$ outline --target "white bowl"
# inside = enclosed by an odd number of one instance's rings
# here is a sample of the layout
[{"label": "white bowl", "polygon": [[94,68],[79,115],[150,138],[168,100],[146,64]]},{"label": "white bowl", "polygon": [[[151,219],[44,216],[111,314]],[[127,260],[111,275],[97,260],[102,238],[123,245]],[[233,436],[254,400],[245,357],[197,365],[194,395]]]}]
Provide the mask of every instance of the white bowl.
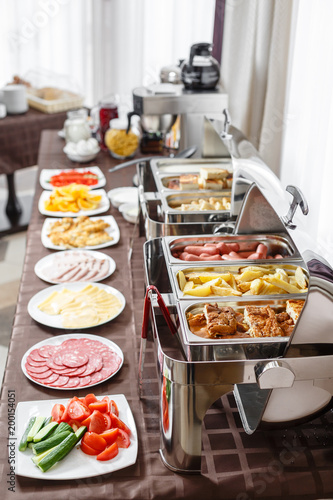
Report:
[{"label": "white bowl", "polygon": [[91,161],[95,159],[97,156],[100,150],[99,148],[96,152],[87,154],[88,155],[76,154],[69,154],[65,152],[66,155],[71,161],[81,163],[86,163]]},{"label": "white bowl", "polygon": [[117,188],[111,190],[107,193],[112,205],[116,208],[120,207],[120,205],[127,203],[131,203],[135,202],[138,206],[138,188],[134,187],[123,187]]},{"label": "white bowl", "polygon": [[129,222],[135,224],[137,220],[137,218],[139,214],[139,207],[138,203],[126,203],[119,206],[119,212],[121,212],[124,218]]}]

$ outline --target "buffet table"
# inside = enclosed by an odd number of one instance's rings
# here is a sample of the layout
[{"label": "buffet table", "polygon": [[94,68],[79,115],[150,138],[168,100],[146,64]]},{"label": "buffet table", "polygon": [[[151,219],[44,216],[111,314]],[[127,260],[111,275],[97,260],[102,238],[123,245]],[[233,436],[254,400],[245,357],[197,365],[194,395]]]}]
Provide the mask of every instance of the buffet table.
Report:
[{"label": "buffet table", "polygon": [[[159,455],[159,388],[152,339],[148,339],[143,378],[143,394],[141,400],[138,393],[138,364],[144,291],[142,237],[136,234],[131,262],[128,264],[128,252],[134,226],[125,221],[113,206],[108,213],[114,216],[119,226],[121,236],[118,244],[102,250],[116,261],[116,272],[102,282],[118,289],[126,297],[126,307],[122,314],[109,323],[84,331],[114,341],[124,352],[124,365],[114,377],[90,389],[61,391],[37,385],[26,378],[20,367],[22,357],[29,348],[48,337],[69,332],[39,325],[27,313],[27,303],[34,294],[48,286],[33,273],[37,261],[51,252],[41,244],[41,229],[44,219],[37,209],[41,188],[38,181],[28,233],[26,254],[1,398],[1,499],[19,498],[38,500],[63,498],[80,499],[146,500],[155,499],[232,499],[243,500],[255,498],[275,499],[279,498],[296,500],[330,498],[333,492],[333,426],[333,413],[329,412],[314,421],[295,428],[275,430],[260,430],[250,437],[244,432],[232,393],[226,395],[212,406],[205,416],[203,434],[202,470],[200,475],[174,474],[163,465]],[[15,475],[15,456],[13,465],[9,465],[7,451],[12,441],[9,423],[13,397],[16,402],[67,398],[83,396],[89,392],[99,395],[125,394],[134,416],[138,435],[138,455],[136,464],[110,474],[72,480],[37,480]],[[63,141],[53,131],[45,131],[42,135],[38,161],[39,169],[73,166],[62,152]],[[106,190],[121,186],[130,186],[135,169],[130,167],[111,174],[107,171],[116,162],[101,152],[93,163],[102,169],[107,179]]]},{"label": "buffet table", "polygon": [[[7,179],[8,197],[6,204],[0,202],[0,212],[1,216],[0,229],[0,234],[12,233],[17,231],[26,229],[30,219],[32,201],[30,196],[25,196],[18,200],[16,196],[15,187],[15,172],[20,169],[36,165],[38,153],[40,136],[43,129],[53,129],[58,130],[62,129],[66,116],[66,112],[62,112],[53,114],[47,114],[31,108],[26,113],[21,115],[9,115],[0,121],[0,174],[5,174]],[[6,212],[7,217],[2,215]]]}]

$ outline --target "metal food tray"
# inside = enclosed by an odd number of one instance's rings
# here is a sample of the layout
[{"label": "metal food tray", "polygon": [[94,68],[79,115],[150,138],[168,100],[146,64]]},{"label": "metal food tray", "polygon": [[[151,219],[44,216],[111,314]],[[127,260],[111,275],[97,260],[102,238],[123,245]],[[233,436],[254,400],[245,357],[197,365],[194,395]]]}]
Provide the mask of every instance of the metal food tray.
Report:
[{"label": "metal food tray", "polygon": [[[186,265],[173,265],[167,266],[169,276],[173,292],[177,300],[195,301],[210,300],[227,301],[234,300],[242,302],[256,300],[264,300],[268,298],[284,297],[300,299],[306,296],[306,292],[301,292],[298,294],[290,294],[254,295],[230,296],[221,296],[212,294],[206,297],[200,296],[184,295],[180,289],[177,275],[179,271],[188,272],[207,272],[230,273],[235,275],[238,274],[240,269],[249,266],[259,266],[258,261],[253,261],[240,265],[231,264],[227,260],[227,262],[212,266],[196,266],[194,267]],[[285,262],[280,264],[260,264],[260,267],[266,267],[267,269],[278,268],[295,272],[297,267],[301,267],[309,282],[308,271],[304,268],[305,264],[301,259],[298,263],[294,261],[293,263],[289,264]]]},{"label": "metal food tray", "polygon": [[169,194],[164,193],[166,192],[161,192],[160,195],[162,211],[165,217],[165,222],[186,222],[225,221],[230,218],[231,210],[194,210],[184,211],[174,207],[171,205],[181,205],[183,202],[187,204],[194,200],[202,199],[207,200],[212,197],[220,198],[225,197],[229,197],[232,204],[231,190],[222,192],[220,191],[201,191],[199,196],[194,191]]},{"label": "metal food tray", "polygon": [[[168,183],[171,181],[178,180],[180,179],[181,173],[177,172],[172,174],[160,174],[155,176],[155,180],[158,191],[166,191],[172,193],[179,192],[181,193],[185,191],[190,191],[194,193],[199,194],[203,192],[207,191],[209,192],[214,190],[212,189],[208,189],[200,188],[198,184],[197,189],[186,190],[182,190],[168,187]],[[216,190],[222,193],[231,189],[232,187],[232,179],[230,179],[230,186],[222,188],[221,190]],[[197,171],[189,171],[185,174],[197,175],[200,173]],[[232,173],[232,169],[224,168],[231,173]]]},{"label": "metal food tray", "polygon": [[177,159],[157,158],[150,161],[151,169],[154,177],[157,182],[161,174],[176,175],[191,173],[198,173],[201,167],[220,167],[233,172],[232,162],[231,158],[229,159],[218,158],[212,159]]},{"label": "metal food tray", "polygon": [[187,313],[198,314],[202,313],[205,304],[216,304],[222,307],[230,306],[237,312],[243,313],[245,306],[249,304],[262,307],[269,305],[275,312],[281,312],[285,310],[287,300],[291,297],[281,299],[273,299],[267,300],[267,296],[260,299],[262,300],[249,301],[241,303],[238,301],[224,301],[211,299],[192,302],[177,302],[177,311],[179,316],[180,326],[178,333],[178,337],[185,355],[188,361],[217,361],[241,359],[256,359],[271,358],[283,355],[290,338],[289,336],[281,337],[253,337],[205,338],[199,336],[192,333],[188,325],[187,317]]},{"label": "metal food tray", "polygon": [[[172,253],[173,250],[181,250],[186,246],[191,246],[199,244],[224,242],[227,243],[239,243],[241,247],[240,251],[244,251],[247,249],[254,251],[259,243],[265,244],[268,248],[268,254],[281,254],[284,258],[300,260],[301,256],[290,237],[289,239],[287,232],[283,234],[258,234],[244,235],[226,234],[222,236],[214,235],[205,235],[203,234],[179,237],[169,236],[165,236],[162,241],[163,249],[167,262],[171,264],[175,264],[179,265],[187,262],[173,256]],[[194,266],[198,265],[202,266],[204,261],[191,261],[189,265]],[[238,261],[231,261],[234,263],[239,262],[243,264],[253,262],[247,259],[243,259]],[[271,261],[266,259],[262,260],[257,259],[254,263],[258,264],[266,263]],[[221,263],[220,259],[215,261],[210,261],[210,264],[217,263]]]}]

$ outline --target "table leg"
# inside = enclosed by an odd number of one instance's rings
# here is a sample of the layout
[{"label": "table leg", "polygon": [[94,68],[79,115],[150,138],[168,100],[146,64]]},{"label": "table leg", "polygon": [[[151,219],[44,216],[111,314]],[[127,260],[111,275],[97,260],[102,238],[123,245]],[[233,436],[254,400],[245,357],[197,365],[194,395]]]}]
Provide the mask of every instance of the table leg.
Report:
[{"label": "table leg", "polygon": [[22,214],[22,208],[16,196],[15,187],[14,173],[7,174],[8,197],[7,200],[6,210],[5,210],[8,217],[11,221],[18,218],[18,216]]}]

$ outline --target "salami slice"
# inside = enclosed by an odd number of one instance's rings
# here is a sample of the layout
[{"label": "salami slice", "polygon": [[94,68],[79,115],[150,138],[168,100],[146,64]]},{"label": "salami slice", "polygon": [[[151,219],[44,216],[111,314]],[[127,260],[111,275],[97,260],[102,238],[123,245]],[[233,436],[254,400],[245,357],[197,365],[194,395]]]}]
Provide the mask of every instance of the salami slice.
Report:
[{"label": "salami slice", "polygon": [[88,375],[89,376],[79,377],[79,386],[82,387],[91,385],[91,377]]},{"label": "salami slice", "polygon": [[27,370],[27,372],[31,378],[35,379],[39,381],[41,380],[41,383],[44,383],[43,380],[48,378],[49,377],[53,375],[53,373],[51,370],[47,370],[49,371],[38,374],[29,372],[29,370]]},{"label": "salami slice", "polygon": [[29,355],[26,359],[26,361],[29,365],[37,367],[40,366],[45,366],[46,364],[46,360],[42,361],[34,361]]},{"label": "salami slice", "polygon": [[90,375],[95,372],[97,372],[101,370],[103,366],[103,361],[101,356],[97,354],[92,354],[89,356],[89,360],[84,372],[83,371],[82,376],[86,376]]},{"label": "salami slice", "polygon": [[56,346],[50,345],[46,345],[39,348],[38,351],[41,357],[46,358],[48,358],[54,355],[58,349],[58,347]]},{"label": "salami slice", "polygon": [[91,380],[91,384],[95,384],[103,380],[103,374],[102,376],[101,371],[97,372],[96,372],[91,375],[90,374]]},{"label": "salami slice", "polygon": [[53,373],[47,378],[42,380],[42,383],[46,385],[49,385],[53,383],[57,380],[59,379],[59,375]]},{"label": "salami slice", "polygon": [[66,366],[70,368],[77,368],[82,366],[88,363],[88,355],[83,352],[78,350],[79,349],[76,349],[72,352],[62,353],[54,359],[55,363],[57,363],[58,359],[61,360],[61,363]]},{"label": "salami slice", "polygon": [[[67,373],[66,371],[67,376],[68,375],[71,377],[83,375],[85,371],[86,367],[86,365],[84,365],[84,366],[73,369],[70,369],[71,371]],[[66,373],[64,371],[63,374],[65,374]]]},{"label": "salami slice", "polygon": [[59,378],[54,382],[47,385],[49,385],[53,387],[61,387],[67,384],[69,380],[69,377],[67,376],[59,376]]},{"label": "salami slice", "polygon": [[69,388],[73,388],[79,386],[80,381],[79,377],[70,377],[69,380],[63,387]]},{"label": "salami slice", "polygon": [[37,367],[29,365],[27,362],[25,366],[27,370],[30,373],[43,373],[49,370],[48,366],[44,365],[45,366],[37,366]]},{"label": "salami slice", "polygon": [[102,380],[104,380],[110,377],[117,369],[118,368],[114,369],[114,366],[110,366],[106,367],[103,367],[101,371],[99,372],[102,377]]},{"label": "salami slice", "polygon": [[44,359],[41,355],[40,357],[39,350],[37,349],[35,349],[29,353],[30,358],[34,361],[39,362],[37,361],[41,362],[41,361],[45,362],[45,357]]},{"label": "salami slice", "polygon": [[53,358],[48,358],[46,362],[47,366],[52,370],[59,373],[63,373],[63,372],[68,370],[69,369],[64,366],[62,367],[54,363]]}]

